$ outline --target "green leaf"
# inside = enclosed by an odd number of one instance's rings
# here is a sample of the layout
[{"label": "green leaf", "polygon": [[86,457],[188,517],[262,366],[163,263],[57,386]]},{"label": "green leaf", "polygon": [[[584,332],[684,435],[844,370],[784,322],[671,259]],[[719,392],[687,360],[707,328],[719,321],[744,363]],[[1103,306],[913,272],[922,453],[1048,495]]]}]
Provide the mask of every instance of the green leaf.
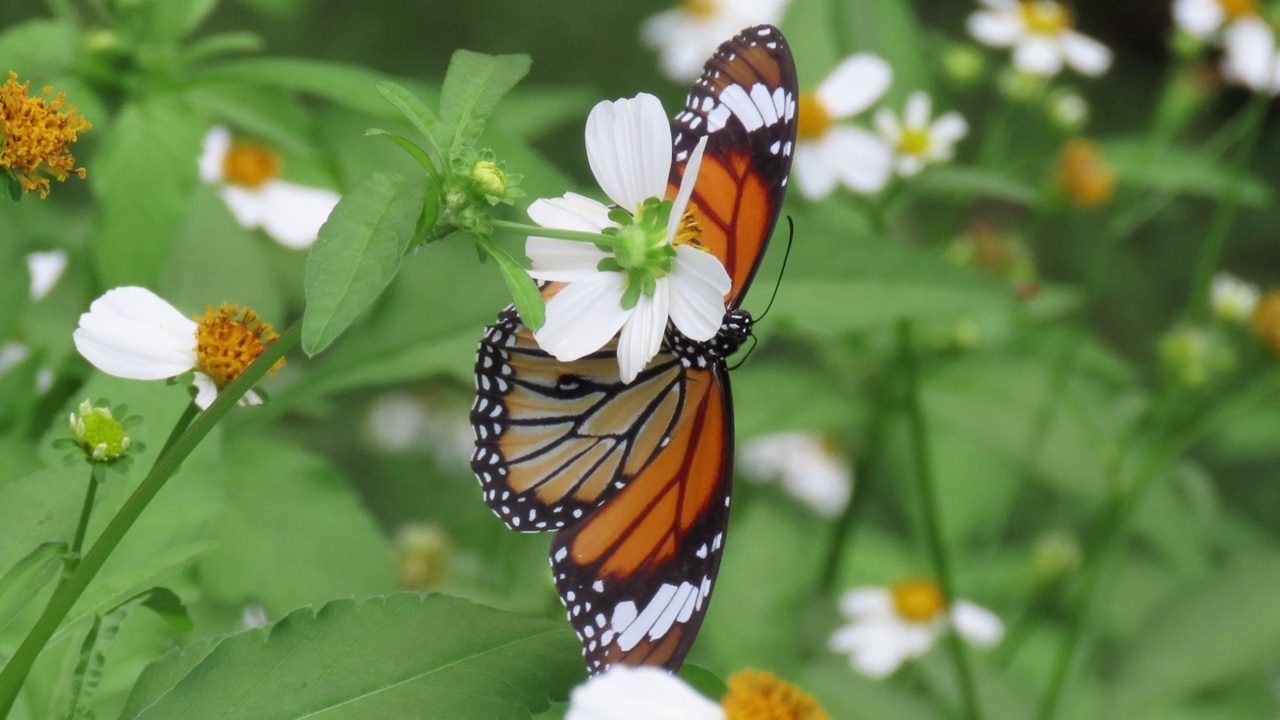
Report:
[{"label": "green leaf", "polygon": [[[20,72],[19,81],[24,82],[36,78],[47,78],[63,72],[74,63],[81,42],[76,28],[70,24],[46,19],[37,19],[11,25],[0,32],[0,83],[6,81],[10,69]],[[44,82],[37,80],[32,83],[32,89],[38,91]]]},{"label": "green leaf", "polygon": [[192,83],[211,83],[246,84],[312,94],[339,105],[365,112],[378,113],[385,107],[374,87],[386,80],[386,76],[355,65],[294,58],[254,58],[221,63],[193,77]]},{"label": "green leaf", "polygon": [[308,258],[306,274],[306,310],[303,323],[303,348],[310,356],[319,353],[349,326],[383,291],[394,277],[413,236],[423,208],[424,187],[394,173],[376,173],[362,181],[340,201],[319,233],[319,237]]},{"label": "green leaf", "polygon": [[11,337],[21,318],[30,305],[28,290],[31,285],[24,254],[20,244],[6,237],[4,242],[0,243],[0,339]]},{"label": "green leaf", "polygon": [[432,111],[414,94],[400,85],[390,82],[382,82],[375,87],[380,96],[389,103],[407,119],[425,137],[428,146],[426,150],[436,171],[442,173],[448,170],[446,163],[447,158],[436,142],[440,124]]},{"label": "green leaf", "polygon": [[335,597],[368,596],[396,589],[396,575],[385,539],[341,473],[325,461],[279,441],[265,438],[244,440],[228,447],[228,506],[212,534],[219,547],[202,559],[198,568],[205,591],[233,607],[260,602],[275,619],[300,606],[318,604]]},{"label": "green leaf", "polygon": [[500,99],[528,72],[531,62],[527,55],[490,56],[458,49],[453,55],[442,88],[440,111],[440,127],[437,142],[446,148],[450,160],[460,148],[474,144],[483,131],[485,123],[496,107]]},{"label": "green leaf", "polygon": [[107,287],[126,285],[153,286],[168,257],[175,230],[185,213],[191,191],[197,180],[197,162],[205,129],[202,121],[177,96],[155,96],[124,107],[95,160],[88,163],[90,182],[102,208],[92,249],[100,280]]},{"label": "green leaf", "polygon": [[[295,718],[321,715],[330,718],[411,717],[522,720],[548,707],[551,700],[562,699],[585,675],[576,638],[563,622],[511,615],[450,597],[397,594],[364,602],[336,601],[317,611],[302,608],[271,627],[230,636],[206,653],[207,645],[166,655],[147,669],[126,704],[122,718]],[[185,654],[203,655],[195,664]]]},{"label": "green leaf", "polygon": [[0,568],[7,572],[39,547],[47,543],[69,541],[73,534],[89,478],[89,467],[82,465],[70,467],[56,467],[38,471],[0,488]]},{"label": "green leaf", "polygon": [[479,242],[481,248],[496,261],[504,281],[521,316],[522,322],[532,330],[538,330],[545,322],[545,304],[536,284],[525,269],[508,253],[488,239]]},{"label": "green leaf", "polygon": [[147,3],[150,9],[151,30],[149,39],[166,41],[174,43],[185,37],[197,28],[217,5],[219,0],[165,0]]},{"label": "green leaf", "polygon": [[64,542],[47,542],[38,546],[0,577],[0,632],[4,629],[14,618],[53,578],[62,565],[63,556],[68,550],[68,544]]},{"label": "green leaf", "polygon": [[1252,173],[1236,179],[1234,170],[1222,162],[1197,151],[1170,145],[1162,146],[1156,154],[1150,152],[1144,139],[1124,139],[1105,143],[1103,156],[1115,169],[1120,182],[1162,192],[1199,197],[1222,201],[1231,190],[1237,193],[1237,200],[1244,205],[1254,207],[1265,207],[1272,202],[1272,192],[1265,181]]},{"label": "green leaf", "polygon": [[1030,207],[1040,202],[1041,194],[1039,189],[1024,182],[984,168],[953,165],[941,165],[930,168],[912,181],[913,189],[922,194],[961,199],[980,198],[999,200]]}]

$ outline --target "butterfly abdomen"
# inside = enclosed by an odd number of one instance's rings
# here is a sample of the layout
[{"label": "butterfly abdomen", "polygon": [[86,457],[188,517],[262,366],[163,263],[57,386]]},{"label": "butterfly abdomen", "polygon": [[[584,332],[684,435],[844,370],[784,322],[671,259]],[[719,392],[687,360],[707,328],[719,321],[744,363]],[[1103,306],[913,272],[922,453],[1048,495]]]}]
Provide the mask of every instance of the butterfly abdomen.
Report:
[{"label": "butterfly abdomen", "polygon": [[711,369],[738,350],[750,333],[753,322],[751,315],[745,310],[735,309],[727,312],[722,322],[721,328],[713,338],[703,343],[691,340],[669,326],[667,330],[666,342],[672,353],[676,355],[685,368]]}]

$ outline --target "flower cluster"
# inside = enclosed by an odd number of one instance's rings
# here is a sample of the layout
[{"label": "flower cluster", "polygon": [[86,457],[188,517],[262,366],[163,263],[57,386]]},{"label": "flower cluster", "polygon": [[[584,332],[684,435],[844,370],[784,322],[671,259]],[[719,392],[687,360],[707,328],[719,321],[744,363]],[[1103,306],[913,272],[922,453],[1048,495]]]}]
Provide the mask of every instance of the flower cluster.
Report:
[{"label": "flower cluster", "polygon": [[1054,0],[980,0],[984,8],[973,13],[968,20],[969,33],[978,41],[995,48],[1011,48],[1013,66],[1020,72],[1035,76],[1050,77],[1056,75],[1066,66],[1083,75],[1095,77],[1105,73],[1112,63],[1112,52],[1099,42],[1075,30],[1073,13],[1067,6]]},{"label": "flower cluster", "polygon": [[661,68],[666,75],[677,82],[687,82],[697,78],[703,67],[704,62],[716,48],[721,39],[731,36],[743,28],[759,24],[778,24],[788,0],[687,0],[678,7],[649,18],[641,27],[642,41],[659,52]]},{"label": "flower cluster", "polygon": [[50,100],[46,97],[53,91],[50,87],[43,87],[43,97],[28,96],[30,81],[19,84],[17,73],[10,71],[8,79],[0,88],[0,164],[25,192],[38,192],[43,199],[50,193],[50,177],[62,182],[72,173],[83,180],[87,172],[83,167],[77,168],[70,147],[78,138],[79,134],[94,127],[90,122],[78,114],[74,106],[67,104],[65,93],[59,93]]},{"label": "flower cluster", "polygon": [[779,433],[752,438],[744,443],[738,453],[738,465],[746,479],[761,482],[776,479],[784,489],[819,515],[827,517],[837,517],[849,503],[853,490],[853,473],[848,461],[837,453],[830,442],[816,435],[797,432]]},{"label": "flower cluster", "polygon": [[1276,29],[1263,17],[1260,4],[1254,0],[1174,0],[1172,11],[1175,23],[1183,38],[1191,38],[1194,49],[1216,46],[1221,46],[1221,71],[1224,79],[1253,91],[1270,95],[1280,94],[1280,51],[1277,47]]}]

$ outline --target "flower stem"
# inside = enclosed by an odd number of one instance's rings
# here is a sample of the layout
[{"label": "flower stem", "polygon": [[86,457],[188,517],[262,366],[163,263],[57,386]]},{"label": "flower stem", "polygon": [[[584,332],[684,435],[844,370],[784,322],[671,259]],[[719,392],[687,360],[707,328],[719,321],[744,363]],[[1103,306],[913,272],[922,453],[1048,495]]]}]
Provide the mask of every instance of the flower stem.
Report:
[{"label": "flower stem", "polygon": [[147,506],[195,448],[248,390],[263,377],[276,361],[299,342],[301,335],[301,320],[284,333],[234,381],[220,391],[214,403],[178,435],[170,439],[147,475],[102,532],[90,550],[54,591],[44,611],[0,673],[0,718],[8,715],[26,678],[44,647],[116,547]]},{"label": "flower stem", "polygon": [[613,248],[619,243],[617,238],[595,233],[537,226],[498,220],[491,220],[494,229],[519,235],[545,237],[573,241],[588,242]]},{"label": "flower stem", "polygon": [[98,466],[96,462],[91,469],[88,486],[83,506],[70,550],[69,558],[64,576],[69,575],[79,563],[79,557],[86,534],[89,521],[96,498],[96,492],[99,484],[98,475]]},{"label": "flower stem", "polygon": [[[929,552],[936,578],[949,608],[956,597],[954,582],[946,546],[941,531],[941,520],[935,491],[927,429],[919,397],[918,361],[915,353],[910,320],[902,319],[897,322],[897,341],[899,361],[903,379],[903,405],[907,418],[910,448],[913,458],[915,483]],[[958,634],[953,631],[946,633],[947,648],[951,657],[960,691],[964,716],[968,720],[977,720],[981,714],[973,677],[965,649]]]}]

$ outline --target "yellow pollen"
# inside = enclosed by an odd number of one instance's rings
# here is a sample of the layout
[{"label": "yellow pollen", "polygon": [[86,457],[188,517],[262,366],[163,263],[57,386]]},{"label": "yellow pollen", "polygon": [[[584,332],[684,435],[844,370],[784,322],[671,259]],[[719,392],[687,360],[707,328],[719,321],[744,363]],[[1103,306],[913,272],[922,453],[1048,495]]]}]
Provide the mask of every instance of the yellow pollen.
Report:
[{"label": "yellow pollen", "polygon": [[1260,298],[1254,309],[1252,320],[1252,328],[1255,334],[1272,348],[1276,353],[1280,353],[1280,290],[1274,290],[1266,293]]},{"label": "yellow pollen", "polygon": [[1096,144],[1087,140],[1077,138],[1067,142],[1062,151],[1059,163],[1057,183],[1059,187],[1076,206],[1088,208],[1098,207],[1108,202],[1113,194],[1116,181],[1114,172],[1104,161]]},{"label": "yellow pollen", "polygon": [[258,187],[278,176],[281,164],[278,155],[268,148],[249,142],[235,141],[223,159],[223,169],[225,182],[252,188]]},{"label": "yellow pollen", "polygon": [[[265,351],[266,346],[279,337],[268,323],[262,322],[252,310],[224,303],[219,309],[207,308],[203,316],[197,316],[196,347],[198,369],[206,374],[220,387],[232,382],[255,360]],[[285,364],[282,357],[268,372],[273,373]]]},{"label": "yellow pollen", "polygon": [[671,244],[677,246],[686,244],[700,249],[704,249],[700,239],[702,232],[702,228],[695,216],[696,207],[693,203],[689,203],[676,228]]},{"label": "yellow pollen", "polygon": [[1072,27],[1073,20],[1070,11],[1064,6],[1052,0],[1023,0],[1020,7],[1023,19],[1028,31],[1033,34],[1055,35]]},{"label": "yellow pollen", "polygon": [[745,670],[731,675],[727,681],[728,691],[722,701],[726,720],[829,720],[829,716],[812,696],[768,672]]},{"label": "yellow pollen", "polygon": [[91,128],[92,124],[77,113],[74,105],[67,105],[65,93],[59,93],[50,100],[46,97],[52,92],[52,88],[44,86],[42,93],[45,97],[31,97],[27,95],[30,81],[19,85],[16,72],[10,71],[7,82],[0,86],[0,166],[12,172],[26,192],[39,192],[42,199],[47,197],[51,187],[48,179],[37,173],[41,170],[62,183],[70,173],[84,179],[86,172],[84,168],[77,168],[69,146],[76,141],[79,133]]},{"label": "yellow pollen", "polygon": [[831,116],[818,100],[815,93],[811,92],[801,93],[798,103],[797,138],[802,139],[814,139],[822,136],[826,133],[833,121]]},{"label": "yellow pollen", "polygon": [[926,623],[935,621],[947,606],[941,590],[933,581],[918,579],[900,582],[891,587],[891,591],[894,607],[900,617],[913,622]]},{"label": "yellow pollen", "polygon": [[927,129],[904,128],[898,144],[898,151],[905,155],[918,156],[924,155],[928,150],[930,146],[930,140]]},{"label": "yellow pollen", "polygon": [[1217,0],[1223,12],[1229,20],[1239,19],[1245,17],[1252,17],[1260,15],[1260,8],[1257,0]]},{"label": "yellow pollen", "polygon": [[707,18],[714,17],[718,9],[718,3],[714,0],[684,0],[683,5],[685,13],[696,18]]}]

